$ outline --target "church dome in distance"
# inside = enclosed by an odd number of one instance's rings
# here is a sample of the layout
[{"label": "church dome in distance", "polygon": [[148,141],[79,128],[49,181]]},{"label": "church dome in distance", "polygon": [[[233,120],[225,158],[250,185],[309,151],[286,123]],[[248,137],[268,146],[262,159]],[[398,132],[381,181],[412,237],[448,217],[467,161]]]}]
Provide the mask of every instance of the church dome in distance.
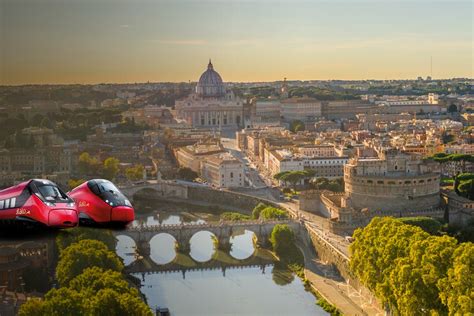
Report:
[{"label": "church dome in distance", "polygon": [[222,97],[225,93],[225,88],[221,76],[214,69],[211,60],[209,60],[208,69],[202,74],[196,87],[196,93],[201,96],[206,97]]}]

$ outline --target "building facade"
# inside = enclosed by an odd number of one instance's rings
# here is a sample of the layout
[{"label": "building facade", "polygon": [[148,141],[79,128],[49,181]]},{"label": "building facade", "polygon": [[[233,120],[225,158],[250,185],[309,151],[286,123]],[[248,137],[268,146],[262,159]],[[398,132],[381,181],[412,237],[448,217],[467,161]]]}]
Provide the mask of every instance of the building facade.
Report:
[{"label": "building facade", "polygon": [[202,128],[209,128],[220,129],[231,128],[235,129],[243,125],[243,101],[231,91],[226,90],[221,76],[213,69],[213,64],[209,60],[208,68],[201,76],[197,85],[194,93],[183,99],[176,101],[175,106],[177,118],[185,121],[193,127]]}]

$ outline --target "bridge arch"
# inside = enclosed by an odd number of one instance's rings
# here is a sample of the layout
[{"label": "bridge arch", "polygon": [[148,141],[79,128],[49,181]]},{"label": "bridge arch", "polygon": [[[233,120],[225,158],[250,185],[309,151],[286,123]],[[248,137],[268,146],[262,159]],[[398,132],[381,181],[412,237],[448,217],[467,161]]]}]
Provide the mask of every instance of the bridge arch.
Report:
[{"label": "bridge arch", "polygon": [[164,196],[164,192],[160,191],[156,188],[152,186],[148,187],[144,186],[146,187],[141,187],[129,192],[130,197],[132,200],[136,200],[138,196],[139,197],[160,197]]},{"label": "bridge arch", "polygon": [[158,233],[151,238],[149,242],[150,246],[150,259],[155,263],[159,265],[164,265],[168,264],[172,262],[176,259],[177,254],[176,245],[177,247],[177,242],[176,238],[172,235],[168,233]]},{"label": "bridge arch", "polygon": [[137,245],[134,239],[128,235],[124,234],[122,235],[120,234],[116,236],[117,241],[116,246],[116,251],[118,256],[122,259],[125,266],[127,266],[131,264],[137,260]]},{"label": "bridge arch", "polygon": [[258,238],[256,233],[251,230],[243,229],[243,231],[239,232],[234,231],[229,240],[230,248],[229,255],[233,258],[239,260],[245,260],[251,257],[256,253],[258,245]]},{"label": "bridge arch", "polygon": [[189,240],[189,254],[192,259],[196,261],[201,263],[206,262],[213,260],[217,253],[220,243],[219,237],[209,230],[204,229],[194,233]]}]

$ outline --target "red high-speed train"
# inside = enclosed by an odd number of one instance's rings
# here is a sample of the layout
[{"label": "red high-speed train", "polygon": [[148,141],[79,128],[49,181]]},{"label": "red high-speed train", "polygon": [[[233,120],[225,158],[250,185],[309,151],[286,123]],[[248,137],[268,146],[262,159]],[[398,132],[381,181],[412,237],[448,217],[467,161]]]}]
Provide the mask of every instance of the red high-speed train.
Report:
[{"label": "red high-speed train", "polygon": [[0,191],[0,222],[4,223],[13,222],[21,222],[35,224],[42,224],[51,227],[62,228],[73,227],[78,224],[78,214],[76,205],[72,199],[66,194],[54,183],[48,180],[36,179],[23,182],[17,185]]},{"label": "red high-speed train", "polygon": [[112,223],[127,224],[133,221],[135,217],[133,208],[130,202],[113,183],[107,180],[99,179],[93,179],[82,184],[69,192],[70,197],[74,199],[77,205],[79,214],[80,221],[85,223],[89,222],[96,223]]}]

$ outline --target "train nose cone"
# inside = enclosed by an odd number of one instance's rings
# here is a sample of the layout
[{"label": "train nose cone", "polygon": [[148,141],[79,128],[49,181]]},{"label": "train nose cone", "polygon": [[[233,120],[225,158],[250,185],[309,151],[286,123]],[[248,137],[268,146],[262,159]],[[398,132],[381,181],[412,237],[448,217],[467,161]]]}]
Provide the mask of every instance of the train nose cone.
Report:
[{"label": "train nose cone", "polygon": [[113,207],[111,213],[111,220],[114,222],[122,222],[126,223],[131,222],[135,219],[134,213],[134,209],[132,207],[124,206],[116,206],[118,207]]},{"label": "train nose cone", "polygon": [[64,228],[69,227],[73,227],[77,226],[78,222],[78,215],[76,211],[77,210],[67,209],[54,209],[49,212],[49,226],[54,227]]}]

